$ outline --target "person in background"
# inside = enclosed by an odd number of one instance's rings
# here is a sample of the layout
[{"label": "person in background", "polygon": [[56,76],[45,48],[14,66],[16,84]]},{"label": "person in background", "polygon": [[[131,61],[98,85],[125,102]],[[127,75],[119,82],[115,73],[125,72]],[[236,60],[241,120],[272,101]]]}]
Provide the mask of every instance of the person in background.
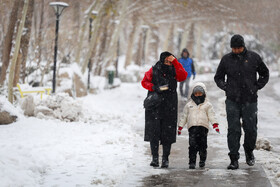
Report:
[{"label": "person in background", "polygon": [[[182,50],[181,57],[179,60],[180,64],[181,63],[185,70],[188,74],[188,75],[185,81],[180,82],[180,86],[179,87],[181,96],[185,98],[189,97],[188,96],[189,89],[189,85],[191,77],[192,75],[194,80],[196,74],[195,69],[193,61],[189,56],[190,55],[187,49],[185,48]],[[183,90],[184,84],[185,86],[185,90]]]},{"label": "person in background", "polygon": [[219,132],[219,125],[217,121],[215,113],[212,105],[207,98],[206,92],[206,86],[201,82],[199,82],[194,85],[192,93],[191,98],[185,106],[184,109],[183,114],[178,127],[178,135],[181,135],[181,132],[184,126],[187,124],[189,133],[189,169],[195,169],[197,153],[199,153],[200,157],[199,166],[204,168],[207,155],[207,137],[209,126],[209,121],[218,134]]},{"label": "person in background", "polygon": [[257,136],[257,114],[258,110],[257,106],[258,90],[262,89],[267,83],[269,79],[269,70],[258,54],[246,49],[244,39],[241,35],[235,35],[231,37],[230,45],[233,51],[222,57],[222,58],[216,72],[214,79],[218,87],[225,91],[226,95],[226,109],[228,125],[228,130],[227,139],[229,151],[229,155],[231,162],[227,169],[238,169],[239,165],[238,161],[240,156],[239,153],[241,133],[241,128],[242,126],[245,134],[243,147],[245,152],[246,162],[249,166],[253,166],[255,163],[255,158],[253,152],[255,148]]},{"label": "person in background", "polygon": [[162,162],[161,168],[167,168],[169,164],[169,157],[171,148],[171,144],[176,142],[177,116],[178,116],[177,107],[178,109],[177,86],[177,81],[183,81],[187,78],[187,73],[182,66],[177,60],[171,53],[166,51],[160,54],[160,59],[150,70],[146,72],[144,77],[141,83],[144,88],[148,90],[148,96],[153,92],[157,92],[161,98],[161,102],[159,106],[155,108],[145,110],[145,130],[144,141],[149,141],[152,155],[152,161],[149,166],[158,167],[159,165],[159,144],[162,144],[163,149]]}]

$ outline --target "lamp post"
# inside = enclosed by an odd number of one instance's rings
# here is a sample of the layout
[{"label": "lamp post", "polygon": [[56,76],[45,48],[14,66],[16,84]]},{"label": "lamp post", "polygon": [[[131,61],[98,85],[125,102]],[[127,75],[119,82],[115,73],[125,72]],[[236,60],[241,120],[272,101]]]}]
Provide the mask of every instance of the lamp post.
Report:
[{"label": "lamp post", "polygon": [[67,3],[61,2],[51,2],[49,5],[53,7],[55,12],[56,18],[56,24],[55,35],[55,39],[54,56],[54,61],[53,74],[52,91],[54,93],[55,93],[56,81],[56,70],[57,54],[57,50],[58,38],[59,22],[59,18],[65,8],[69,6]]},{"label": "lamp post", "polygon": [[[120,48],[120,39],[118,35],[117,47],[116,56],[115,71],[115,77],[118,77],[118,66],[119,62]],[[118,25],[120,21],[119,20],[115,20],[114,23],[116,25]]]},{"label": "lamp post", "polygon": [[[98,13],[97,11],[93,11],[92,10],[91,15],[89,19],[89,24],[90,22],[89,29],[89,38],[88,40],[90,43],[92,31],[92,23],[93,21],[96,17]],[[87,88],[89,92],[90,86],[90,74],[92,67],[91,57],[89,58],[88,67],[88,84]]]},{"label": "lamp post", "polygon": [[143,35],[144,33],[143,38],[143,46],[142,57],[142,61],[141,65],[143,66],[145,63],[146,53],[145,49],[146,51],[146,34],[149,28],[150,27],[146,25],[142,25],[141,27],[143,30]]}]

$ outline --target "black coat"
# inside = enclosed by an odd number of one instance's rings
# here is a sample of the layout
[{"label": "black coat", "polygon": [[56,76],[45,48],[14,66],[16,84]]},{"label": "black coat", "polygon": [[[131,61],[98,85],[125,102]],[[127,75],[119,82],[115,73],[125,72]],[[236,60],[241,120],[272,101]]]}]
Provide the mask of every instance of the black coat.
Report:
[{"label": "black coat", "polygon": [[[252,103],[257,102],[257,91],[261,89],[265,86],[269,79],[269,71],[267,67],[264,63],[259,55],[254,52],[250,51],[245,49],[241,54],[237,55],[232,52],[224,56],[221,60],[216,72],[214,79],[218,87],[226,92],[227,99],[231,100],[238,103],[247,103],[245,102]],[[258,73],[259,78],[256,77]]]},{"label": "black coat", "polygon": [[[155,109],[151,110],[146,109],[145,114],[145,131],[144,140],[147,141],[159,140],[162,145],[171,144],[176,142],[177,117],[178,98],[177,97],[177,81],[175,78],[175,67],[171,66],[168,73],[166,73],[163,71],[161,62],[159,61],[153,68],[153,75],[152,82],[155,86],[159,86],[167,84],[169,85],[169,90],[161,92],[162,101],[159,107]],[[148,95],[151,93],[149,90]]]}]

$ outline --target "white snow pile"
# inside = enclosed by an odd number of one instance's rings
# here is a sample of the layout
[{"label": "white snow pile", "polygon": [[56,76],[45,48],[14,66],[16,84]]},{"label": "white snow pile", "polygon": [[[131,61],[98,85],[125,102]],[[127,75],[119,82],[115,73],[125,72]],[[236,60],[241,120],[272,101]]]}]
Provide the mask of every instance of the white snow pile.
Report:
[{"label": "white snow pile", "polygon": [[69,122],[78,121],[82,119],[83,117],[82,109],[82,105],[81,101],[77,100],[76,100],[71,97],[66,93],[60,93],[53,96],[50,96],[43,100],[42,100],[36,105],[34,114],[36,118],[45,119],[59,119],[63,121]]},{"label": "white snow pile", "polygon": [[2,96],[0,96],[0,112],[3,111],[5,111],[9,113],[14,116],[20,116],[20,112],[18,108],[16,108],[8,101],[6,97]]},{"label": "white snow pile", "polygon": [[271,146],[269,141],[265,138],[259,138],[256,143],[256,149],[258,150],[262,149],[267,151],[271,151],[272,150],[272,146]]}]

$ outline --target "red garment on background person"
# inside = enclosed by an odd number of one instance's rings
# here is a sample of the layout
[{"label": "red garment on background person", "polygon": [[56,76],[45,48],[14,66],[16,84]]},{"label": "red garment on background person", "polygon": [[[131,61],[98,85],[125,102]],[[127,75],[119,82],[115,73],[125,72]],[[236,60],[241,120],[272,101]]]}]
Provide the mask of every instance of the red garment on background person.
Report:
[{"label": "red garment on background person", "polygon": [[[185,80],[188,74],[187,73],[183,67],[181,63],[180,64],[176,58],[172,61],[172,63],[175,69],[176,73],[176,77],[175,77],[178,82],[180,82]],[[153,70],[151,67],[150,70],[146,72],[144,77],[142,81],[141,82],[142,86],[146,89],[150,91],[155,91],[151,88],[153,87],[153,83],[150,82],[152,82]]]}]

